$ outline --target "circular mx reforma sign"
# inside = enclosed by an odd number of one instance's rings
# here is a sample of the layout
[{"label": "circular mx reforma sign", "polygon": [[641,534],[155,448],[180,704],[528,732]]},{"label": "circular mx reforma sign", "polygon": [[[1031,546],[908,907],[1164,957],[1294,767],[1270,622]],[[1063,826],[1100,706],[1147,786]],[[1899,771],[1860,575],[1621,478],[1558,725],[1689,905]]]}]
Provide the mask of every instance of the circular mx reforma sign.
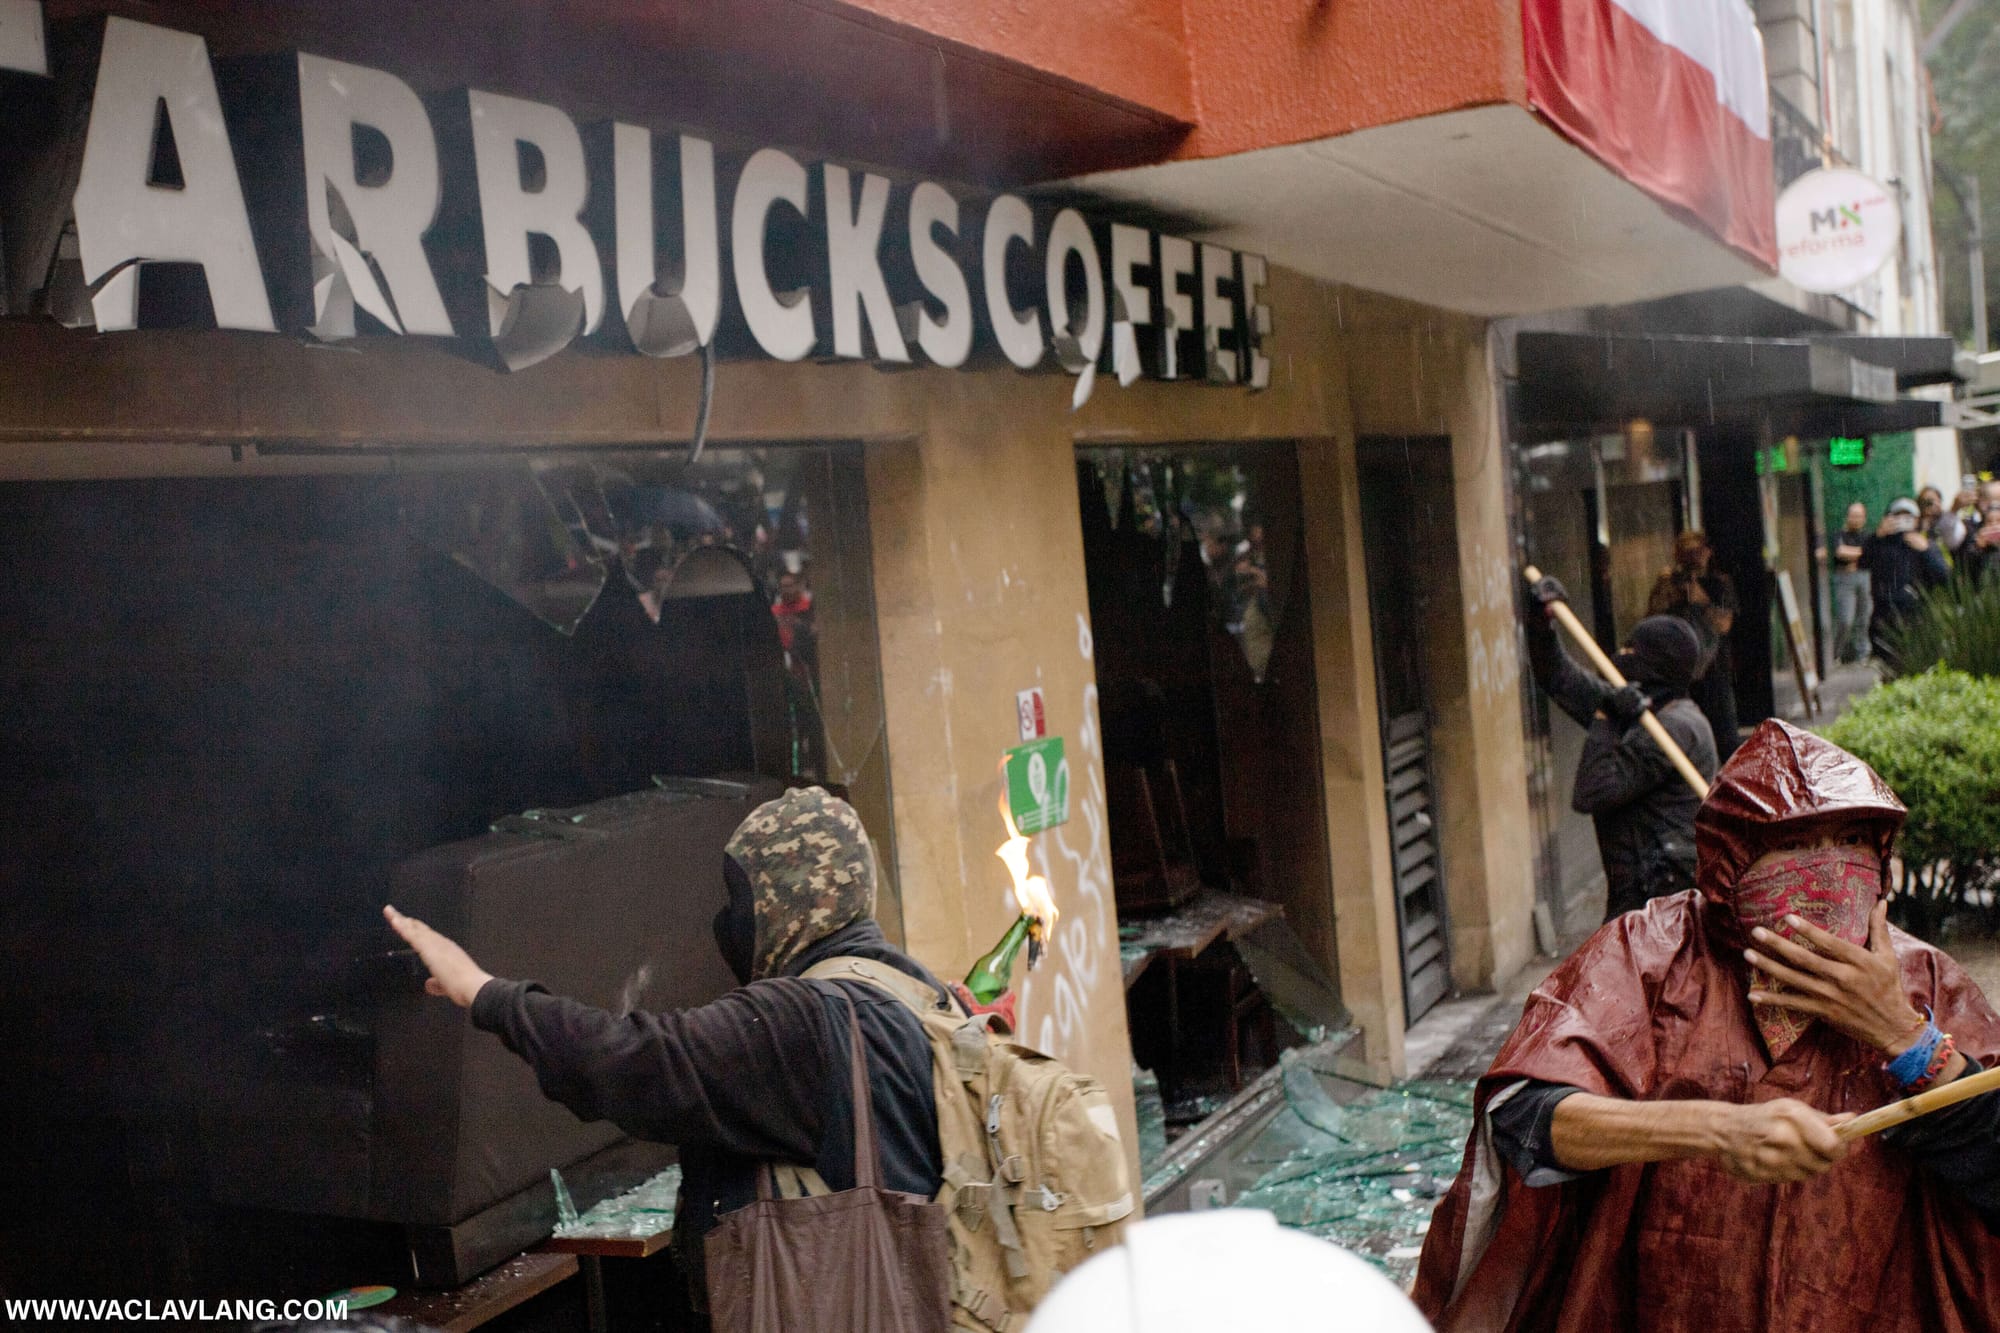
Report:
[{"label": "circular mx reforma sign", "polygon": [[1841,292],[1874,275],[1896,250],[1902,226],[1900,201],[1894,192],[1862,173],[1842,168],[1814,170],[1791,184],[1778,199],[1775,213],[1781,275],[1805,291],[1826,294]]}]

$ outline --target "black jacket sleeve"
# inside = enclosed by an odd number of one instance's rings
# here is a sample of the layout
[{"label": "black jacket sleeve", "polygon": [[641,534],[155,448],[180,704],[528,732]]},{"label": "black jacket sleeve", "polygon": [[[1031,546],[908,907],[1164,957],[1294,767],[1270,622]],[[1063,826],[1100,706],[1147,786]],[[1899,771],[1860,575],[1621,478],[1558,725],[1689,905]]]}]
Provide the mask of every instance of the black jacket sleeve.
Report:
[{"label": "black jacket sleeve", "polygon": [[1596,714],[1613,691],[1607,683],[1578,666],[1561,643],[1553,626],[1538,614],[1529,617],[1526,637],[1528,641],[1531,668],[1537,682],[1556,704],[1579,725],[1588,728]]},{"label": "black jacket sleeve", "polygon": [[667,1014],[615,1014],[550,993],[535,983],[494,979],[483,986],[471,1008],[474,1025],[493,1033],[531,1066],[544,1093],[584,1120],[609,1120],[637,1138],[789,1161],[813,1161],[819,1140],[821,1115],[816,1092],[824,1082],[827,1062],[818,997],[806,984],[789,980],[759,981],[701,1007]]},{"label": "black jacket sleeve", "polygon": [[[2000,1226],[2000,1092],[1990,1092],[1883,1132],[1884,1144],[1910,1155],[1927,1176],[1964,1197],[1991,1225]],[[1980,1063],[1968,1057],[1963,1078],[1982,1071]]]},{"label": "black jacket sleeve", "polygon": [[1920,568],[1922,572],[1922,582],[1928,586],[1935,586],[1946,582],[1950,575],[1950,568],[1938,541],[1932,540],[1920,555]]},{"label": "black jacket sleeve", "polygon": [[1594,815],[1629,805],[1669,781],[1679,780],[1672,762],[1643,726],[1636,724],[1626,730],[1613,745],[1586,746],[1578,766],[1571,807],[1579,814]]},{"label": "black jacket sleeve", "polygon": [[1556,1107],[1566,1098],[1581,1091],[1577,1087],[1527,1079],[1495,1094],[1496,1105],[1490,1105],[1488,1111],[1495,1149],[1520,1174],[1527,1185],[1539,1188],[1576,1179],[1581,1173],[1564,1168],[1556,1158],[1551,1129]]}]

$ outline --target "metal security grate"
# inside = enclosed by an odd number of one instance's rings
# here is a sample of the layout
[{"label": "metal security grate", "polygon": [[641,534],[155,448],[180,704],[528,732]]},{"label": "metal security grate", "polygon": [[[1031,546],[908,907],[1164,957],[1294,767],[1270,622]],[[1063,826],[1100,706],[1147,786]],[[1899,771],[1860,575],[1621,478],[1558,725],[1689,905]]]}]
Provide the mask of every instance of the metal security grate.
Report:
[{"label": "metal security grate", "polygon": [[1450,991],[1450,977],[1445,903],[1432,801],[1428,720],[1424,711],[1404,713],[1389,720],[1385,742],[1385,770],[1403,963],[1407,1022],[1414,1023]]}]

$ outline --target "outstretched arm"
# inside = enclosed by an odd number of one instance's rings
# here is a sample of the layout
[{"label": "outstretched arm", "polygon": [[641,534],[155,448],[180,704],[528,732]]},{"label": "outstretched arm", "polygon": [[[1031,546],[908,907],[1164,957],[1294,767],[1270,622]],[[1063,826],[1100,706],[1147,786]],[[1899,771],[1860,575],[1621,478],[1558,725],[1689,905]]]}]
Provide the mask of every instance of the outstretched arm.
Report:
[{"label": "outstretched arm", "polygon": [[1569,600],[1566,590],[1555,578],[1544,578],[1530,587],[1526,628],[1531,669],[1538,684],[1567,715],[1586,729],[1614,692],[1609,684],[1579,666],[1561,643],[1547,607],[1553,602]]},{"label": "outstretched arm", "polygon": [[532,1068],[544,1093],[585,1120],[609,1120],[634,1136],[661,1142],[719,1147],[742,1155],[811,1161],[817,1149],[820,1118],[814,1091],[824,1080],[825,1058],[817,1024],[818,996],[801,983],[766,983],[733,992],[710,1004],[676,1013],[619,1015],[548,992],[536,984],[493,978],[454,941],[388,906],[384,916],[433,973],[425,988],[471,1010],[474,1024],[494,1033]]},{"label": "outstretched arm", "polygon": [[1849,1148],[1833,1131],[1851,1115],[1828,1116],[1796,1100],[1784,1099],[1745,1105],[1703,1100],[1644,1102],[1578,1093],[1564,1098],[1555,1108],[1551,1132],[1555,1159],[1568,1170],[1587,1171],[1637,1163],[1700,1158],[1713,1160],[1738,1179],[1761,1184],[1796,1182],[1822,1174],[1845,1156]]}]

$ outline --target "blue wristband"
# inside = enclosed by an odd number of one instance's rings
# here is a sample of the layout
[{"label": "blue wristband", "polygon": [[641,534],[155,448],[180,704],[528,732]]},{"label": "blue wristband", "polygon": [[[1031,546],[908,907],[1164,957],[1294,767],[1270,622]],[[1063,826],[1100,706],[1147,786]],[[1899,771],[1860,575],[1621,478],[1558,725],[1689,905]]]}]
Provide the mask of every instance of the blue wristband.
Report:
[{"label": "blue wristband", "polygon": [[1900,1085],[1906,1088],[1924,1079],[1936,1051],[1944,1039],[1944,1033],[1935,1025],[1933,1012],[1927,1008],[1925,1012],[1926,1020],[1924,1029],[1914,1044],[1894,1059],[1883,1066],[1886,1072]]}]

